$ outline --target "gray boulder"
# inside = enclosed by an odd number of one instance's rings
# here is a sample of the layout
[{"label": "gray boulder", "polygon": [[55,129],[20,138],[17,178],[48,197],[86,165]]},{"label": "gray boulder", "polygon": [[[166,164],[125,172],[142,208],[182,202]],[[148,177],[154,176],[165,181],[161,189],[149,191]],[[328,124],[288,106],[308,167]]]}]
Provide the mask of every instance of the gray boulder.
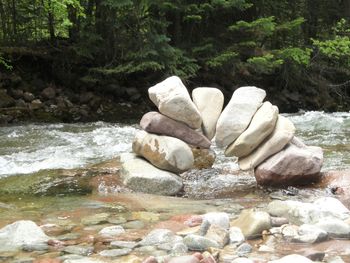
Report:
[{"label": "gray boulder", "polygon": [[182,182],[180,177],[175,174],[165,171],[159,169],[155,167],[143,159],[139,158],[132,154],[122,154],[120,158],[122,163],[121,176],[123,180],[124,185],[129,188],[137,192],[141,192],[146,193],[162,195],[174,195],[180,191],[182,187]]}]

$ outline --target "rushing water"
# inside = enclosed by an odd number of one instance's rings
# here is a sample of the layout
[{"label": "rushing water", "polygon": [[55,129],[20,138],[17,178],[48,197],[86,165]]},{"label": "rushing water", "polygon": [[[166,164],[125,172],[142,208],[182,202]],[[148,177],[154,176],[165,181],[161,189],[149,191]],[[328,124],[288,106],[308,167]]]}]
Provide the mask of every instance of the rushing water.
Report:
[{"label": "rushing water", "polygon": [[[86,124],[35,124],[5,127],[0,127],[0,177],[18,174],[26,174],[36,172],[43,169],[74,168],[81,167],[87,164],[95,163],[112,158],[131,149],[131,142],[138,125],[126,125],[97,122]],[[324,170],[350,168],[350,113],[337,113],[307,112],[302,114],[285,115],[296,125],[297,135],[304,140],[306,144],[320,146],[324,149],[325,155]],[[231,158],[225,158],[218,150],[217,166],[230,164],[235,166]]]},{"label": "rushing water", "polygon": [[[127,230],[127,235],[141,237],[143,232],[153,228],[176,215],[193,214],[201,214],[211,211],[222,211],[234,216],[243,208],[258,207],[266,205],[272,198],[291,197],[289,192],[284,189],[271,194],[267,191],[259,189],[246,192],[228,199],[204,200],[194,200],[181,198],[127,193],[114,193],[106,194],[102,192],[83,195],[62,194],[45,196],[28,196],[4,195],[0,196],[0,228],[19,219],[27,219],[35,221],[39,225],[49,226],[53,224],[62,230],[69,227],[71,233],[86,237],[92,235],[96,236],[99,229],[110,224],[105,224],[90,228],[86,228],[82,222],[82,218],[101,213],[107,213],[110,218],[121,217],[128,221],[133,221],[139,212],[158,219],[143,218],[139,220],[144,226],[142,230],[134,229]],[[20,179],[27,174],[34,174],[42,170],[41,174],[58,173],[55,169],[64,168],[79,168],[113,158],[124,152],[131,151],[131,143],[135,133],[139,128],[137,124],[133,125],[114,124],[101,122],[83,124],[31,124],[6,127],[0,127],[0,177],[6,177],[2,181],[15,178],[18,173]],[[294,123],[297,129],[297,136],[304,140],[307,145],[321,146],[325,152],[324,170],[343,169],[350,169],[350,113],[339,113],[308,112],[304,113],[285,115]],[[350,244],[340,240],[338,245],[331,240],[328,248],[326,242],[321,243],[324,247],[318,250],[337,255],[345,255],[344,259],[350,262],[350,258],[345,248]],[[275,254],[283,255],[310,249],[310,246],[304,246],[290,244],[277,247]],[[216,167],[230,166],[232,168],[238,168],[234,158],[227,158],[223,156],[222,151],[213,146],[217,154]],[[299,189],[298,195],[304,200],[318,196],[328,195],[330,193],[322,189]],[[38,254],[23,253],[6,255],[0,254],[0,262],[12,262],[16,259],[20,260],[27,257],[38,258]],[[54,227],[52,231],[48,230],[50,236],[58,236]],[[255,254],[259,252],[254,248]]]}]

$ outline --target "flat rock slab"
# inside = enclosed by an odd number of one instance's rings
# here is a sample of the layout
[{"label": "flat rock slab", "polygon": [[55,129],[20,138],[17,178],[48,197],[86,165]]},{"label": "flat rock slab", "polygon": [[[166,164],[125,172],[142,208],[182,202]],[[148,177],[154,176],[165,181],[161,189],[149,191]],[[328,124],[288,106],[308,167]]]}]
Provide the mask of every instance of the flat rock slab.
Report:
[{"label": "flat rock slab", "polygon": [[142,129],[150,133],[158,134],[160,135],[164,135],[177,138],[189,144],[203,148],[210,148],[211,142],[205,136],[198,132],[192,129],[188,126],[182,122],[176,121],[164,115],[157,112],[148,112],[141,118],[140,125]]},{"label": "flat rock slab", "polygon": [[202,117],[203,122],[202,127],[203,132],[210,141],[215,135],[217,122],[222,110],[224,102],[224,98],[223,94],[220,90],[216,88],[204,87],[200,87],[193,90],[192,93],[193,102],[197,107]]},{"label": "flat rock slab", "polygon": [[175,120],[180,121],[186,124],[190,127],[195,129],[200,128],[202,123],[202,119],[200,114],[197,108],[191,99],[187,89],[186,88],[179,77],[175,76],[172,76],[157,84],[153,86],[148,89],[149,96],[151,100],[158,108],[161,113]]},{"label": "flat rock slab", "polygon": [[121,175],[123,179],[123,183],[129,188],[134,191],[139,192],[162,195],[174,195],[180,191],[182,187],[182,183],[181,179],[175,174],[165,171],[159,169],[155,167],[151,164],[144,160],[139,158],[132,154],[122,154],[120,158],[122,163]]},{"label": "flat rock slab", "polygon": [[221,114],[218,120],[216,128],[216,144],[220,147],[225,147],[230,144],[234,142],[242,133],[248,126],[253,116],[257,110],[261,105],[266,95],[265,91],[256,87],[249,86],[239,88],[234,92],[230,101]]}]

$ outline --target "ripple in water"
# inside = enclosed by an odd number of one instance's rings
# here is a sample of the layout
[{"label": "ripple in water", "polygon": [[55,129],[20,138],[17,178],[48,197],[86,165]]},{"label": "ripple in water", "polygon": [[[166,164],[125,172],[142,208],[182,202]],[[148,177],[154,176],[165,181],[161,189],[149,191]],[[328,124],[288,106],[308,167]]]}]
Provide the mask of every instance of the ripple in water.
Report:
[{"label": "ripple in water", "polygon": [[[74,168],[81,167],[87,164],[95,163],[115,157],[121,153],[130,151],[132,140],[137,129],[137,125],[126,125],[98,122],[85,124],[65,124],[29,125],[5,127],[0,127],[0,177],[16,174],[29,174],[43,169]],[[304,140],[307,145],[313,145],[323,147],[325,154],[324,170],[335,169],[350,169],[350,113],[343,113],[306,112],[297,114],[285,114],[295,125],[297,129],[297,136]],[[213,149],[218,153],[215,167],[226,167],[232,169],[238,169],[236,158],[225,158],[222,151],[213,145]]]}]

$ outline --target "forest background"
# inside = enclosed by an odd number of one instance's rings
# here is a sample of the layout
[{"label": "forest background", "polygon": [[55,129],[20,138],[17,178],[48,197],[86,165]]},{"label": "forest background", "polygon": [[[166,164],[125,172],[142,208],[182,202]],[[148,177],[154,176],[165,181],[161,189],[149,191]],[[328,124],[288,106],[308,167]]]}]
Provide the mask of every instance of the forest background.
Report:
[{"label": "forest background", "polygon": [[77,93],[93,92],[117,101],[127,101],[131,99],[137,103],[141,103],[149,87],[171,75],[179,75],[190,89],[200,86],[210,86],[220,88],[228,98],[238,86],[253,85],[266,89],[270,100],[275,103],[285,112],[294,112],[300,110],[349,111],[350,104],[350,0],[211,0],[207,1],[185,0],[164,1],[156,0],[0,0],[0,87],[11,94],[10,90],[19,88],[39,93],[49,85]]}]

